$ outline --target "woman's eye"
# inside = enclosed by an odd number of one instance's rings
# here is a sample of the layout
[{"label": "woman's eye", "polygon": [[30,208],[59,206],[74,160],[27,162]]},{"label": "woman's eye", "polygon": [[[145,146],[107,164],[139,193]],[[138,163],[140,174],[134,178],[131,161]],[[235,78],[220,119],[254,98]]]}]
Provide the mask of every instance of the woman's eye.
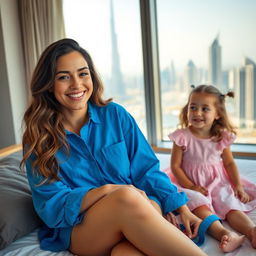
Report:
[{"label": "woman's eye", "polygon": [[56,79],[61,80],[68,80],[69,78],[69,76],[65,75],[61,76],[60,76]]},{"label": "woman's eye", "polygon": [[83,73],[78,74],[83,77],[88,75],[88,73],[86,72],[81,72]]}]

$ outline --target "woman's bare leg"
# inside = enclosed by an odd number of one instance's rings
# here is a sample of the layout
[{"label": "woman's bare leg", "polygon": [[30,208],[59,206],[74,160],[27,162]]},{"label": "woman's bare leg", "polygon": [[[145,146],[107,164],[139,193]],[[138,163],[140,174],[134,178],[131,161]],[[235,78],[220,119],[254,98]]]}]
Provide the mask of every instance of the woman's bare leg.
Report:
[{"label": "woman's bare leg", "polygon": [[236,210],[232,210],[226,215],[226,219],[231,227],[237,231],[245,235],[251,242],[252,247],[256,249],[256,226],[253,222],[244,212]]},{"label": "woman's bare leg", "polygon": [[86,256],[97,256],[110,255],[113,248],[125,238],[136,248],[144,254],[150,256],[168,256],[172,255],[179,256],[203,256],[207,255],[179,230],[162,217],[149,201],[134,189],[126,187],[117,190],[106,196],[93,205],[87,212],[83,222],[74,227],[72,233],[70,250],[75,254]]},{"label": "woman's bare leg", "polygon": [[[241,246],[241,245],[244,241],[245,236],[240,236],[234,232],[231,231],[227,229],[223,226],[221,222],[217,221],[216,221],[211,224],[211,225],[208,230],[208,233],[220,242],[220,248],[225,252],[230,252]],[[197,208],[192,212],[200,218],[203,219],[210,215],[212,215],[212,213],[208,207],[206,206],[202,206]]]},{"label": "woman's bare leg", "polygon": [[[111,252],[111,256],[125,256],[123,255],[130,256],[147,256],[143,253],[137,248],[128,241],[125,239],[114,246]],[[162,212],[160,207],[155,201],[151,200],[150,201],[151,203],[156,210],[162,215]]]},{"label": "woman's bare leg", "polygon": [[138,249],[132,245],[129,241],[125,240],[119,243],[113,248],[111,252],[111,256],[147,256],[143,253]]}]

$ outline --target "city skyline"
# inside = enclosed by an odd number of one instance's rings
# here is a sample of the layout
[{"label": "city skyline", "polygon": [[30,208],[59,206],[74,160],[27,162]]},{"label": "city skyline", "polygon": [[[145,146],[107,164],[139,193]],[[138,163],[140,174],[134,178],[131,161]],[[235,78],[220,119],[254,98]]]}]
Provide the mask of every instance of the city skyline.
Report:
[{"label": "city skyline", "polygon": [[[253,58],[254,54],[245,56],[237,64],[233,63],[228,67],[224,65],[225,61],[224,57],[227,49],[222,44],[223,39],[219,31],[205,47],[200,49],[206,63],[203,67],[198,62],[198,58],[194,58],[187,55],[183,66],[174,58],[169,58],[167,53],[165,56],[168,60],[167,65],[162,64],[165,62],[161,58],[161,50],[163,51],[161,44],[161,28],[159,36],[161,90],[162,106],[169,104],[171,98],[175,96],[171,102],[173,105],[163,110],[163,133],[165,138],[166,133],[178,125],[178,113],[180,108],[186,100],[186,94],[189,90],[190,84],[209,83],[217,86],[224,94],[230,87],[238,92],[238,96],[231,105],[230,112],[233,118],[237,119],[239,127],[252,129],[255,134],[256,106],[256,89],[256,79],[255,62]],[[135,56],[141,60],[137,63],[133,61],[133,68],[136,67],[136,72],[131,72],[128,67],[129,63],[128,59],[123,63],[124,56],[122,52],[124,45],[123,39],[118,29],[120,16],[119,7],[115,4],[121,1],[113,0],[108,1],[109,14],[108,19],[109,28],[106,23],[103,25],[109,29],[110,40],[100,41],[107,44],[100,47],[111,57],[107,58],[102,58],[104,62],[104,73],[99,66],[99,70],[103,77],[107,94],[111,97],[115,96],[115,99],[126,107],[134,116],[145,134],[146,130],[146,125],[143,86],[143,78],[142,51],[134,52],[130,52],[131,47],[127,48],[132,58]],[[91,53],[84,45],[85,42],[92,43],[93,49],[97,49],[95,40],[82,41],[82,45]],[[99,4],[101,0],[96,0],[95,2]],[[157,2],[165,2],[165,0],[160,0]],[[96,67],[98,67],[97,61],[95,61]],[[129,44],[133,41],[129,39]],[[245,101],[245,96],[249,99]]]},{"label": "city skyline", "polygon": [[[219,34],[221,38],[220,44],[226,49],[223,53],[223,68],[229,68],[240,65],[243,58],[248,56],[256,61],[256,55],[255,44],[256,46],[255,21],[256,1],[250,0],[238,0],[234,1],[228,0],[218,0],[214,1],[210,0],[201,1],[197,0],[190,1],[184,0],[177,1],[165,0],[158,0],[157,4],[158,16],[159,53],[161,69],[165,68],[172,61],[175,61],[177,70],[185,66],[189,59],[193,59],[195,63],[198,67],[207,67],[207,50],[209,45],[215,37]],[[84,47],[90,52],[95,62],[101,73],[105,76],[111,74],[111,51],[110,18],[109,1],[103,0],[64,0],[64,12],[66,29],[67,35],[84,43]],[[118,0],[113,0],[115,12],[116,32],[118,39],[121,71],[130,74],[137,74],[143,72],[141,38],[140,19],[139,0],[133,0],[128,1]],[[84,27],[84,32],[80,29]]]},{"label": "city skyline", "polygon": [[[167,105],[170,100],[172,103],[172,107],[168,109],[163,109],[163,132],[165,137],[167,137],[168,132],[175,127],[171,125],[179,123],[178,116],[180,109],[187,97],[191,89],[190,84],[211,84],[215,86],[224,94],[231,90],[235,93],[235,98],[231,100],[226,97],[226,105],[228,114],[231,120],[239,130],[239,140],[245,142],[256,143],[256,63],[250,58],[244,58],[243,62],[239,67],[222,70],[222,47],[217,36],[210,45],[209,48],[208,62],[209,64],[208,69],[197,68],[192,59],[191,61],[190,59],[182,74],[177,74],[173,65],[161,72],[161,98],[163,106]],[[175,83],[171,83],[170,77],[174,75],[178,78]],[[174,98],[171,94],[175,94]]]}]

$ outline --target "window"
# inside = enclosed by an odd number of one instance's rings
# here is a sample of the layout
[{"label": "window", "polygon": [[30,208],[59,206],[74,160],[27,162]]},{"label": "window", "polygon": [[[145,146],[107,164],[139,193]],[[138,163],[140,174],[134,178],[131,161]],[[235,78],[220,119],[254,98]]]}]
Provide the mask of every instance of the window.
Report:
[{"label": "window", "polygon": [[161,86],[162,120],[163,140],[168,140],[167,136],[169,132],[177,128],[178,121],[178,116],[181,107],[185,105],[191,84],[197,85],[206,83],[215,85],[225,94],[229,89],[235,92],[235,99],[227,98],[227,110],[234,124],[239,128],[238,137],[236,142],[243,143],[256,143],[256,48],[255,50],[256,40],[255,28],[256,20],[255,12],[256,8],[256,2],[252,0],[245,1],[241,0],[234,1],[228,0],[207,0],[203,1],[197,0],[190,1],[184,0],[157,0],[157,6],[160,72]]},{"label": "window", "polygon": [[[181,107],[186,103],[191,83],[196,85],[204,83],[217,85],[223,93],[233,89],[236,95],[234,99],[227,98],[227,104],[228,112],[233,122],[239,129],[237,142],[247,144],[250,148],[244,151],[256,152],[256,71],[255,65],[256,57],[256,35],[254,31],[256,2],[252,0],[243,1],[219,0],[192,1],[182,0],[132,0],[128,1],[118,0],[63,0],[66,31],[67,36],[76,39],[91,55],[105,84],[106,97],[113,97],[115,101],[123,105],[135,118],[150,143],[157,146],[161,144],[169,147],[167,134],[177,128],[179,122],[178,117]],[[151,32],[152,23],[154,28]]]},{"label": "window", "polygon": [[64,0],[64,6],[63,4],[66,33],[67,37],[77,40],[81,46],[89,52],[100,74],[105,85],[105,98],[113,97],[114,101],[124,106],[134,117],[145,136],[147,135],[146,128],[144,86],[141,34],[139,0],[131,0],[127,1],[117,0]]}]

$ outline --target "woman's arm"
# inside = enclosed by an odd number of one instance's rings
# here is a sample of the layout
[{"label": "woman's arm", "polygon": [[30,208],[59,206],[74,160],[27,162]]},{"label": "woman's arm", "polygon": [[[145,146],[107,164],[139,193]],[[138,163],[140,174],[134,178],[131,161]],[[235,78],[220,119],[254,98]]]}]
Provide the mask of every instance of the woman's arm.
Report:
[{"label": "woman's arm", "polygon": [[119,113],[120,125],[121,123],[126,148],[126,152],[123,152],[123,154],[127,154],[127,159],[129,159],[129,175],[127,178],[131,180],[132,184],[136,187],[144,191],[147,195],[149,199],[154,200],[157,204],[161,206],[162,211],[164,215],[177,209],[182,205],[186,204],[187,200],[185,193],[178,191],[176,186],[172,184],[168,176],[164,172],[160,170],[159,161],[151,147],[137,125],[134,119],[126,112],[122,112],[124,113]]},{"label": "woman's arm", "polygon": [[207,189],[198,185],[193,183],[187,176],[184,171],[181,167],[182,160],[183,154],[182,148],[177,145],[177,144],[173,142],[173,145],[171,159],[171,169],[178,182],[182,187],[200,192],[201,193],[204,195],[207,195],[208,193]]},{"label": "woman's arm", "polygon": [[239,198],[241,202],[246,203],[249,201],[250,201],[250,196],[245,192],[243,187],[241,183],[239,172],[237,167],[233,158],[232,151],[231,153],[230,147],[223,149],[222,157],[223,163],[229,178],[233,186],[234,191],[235,195]]}]

